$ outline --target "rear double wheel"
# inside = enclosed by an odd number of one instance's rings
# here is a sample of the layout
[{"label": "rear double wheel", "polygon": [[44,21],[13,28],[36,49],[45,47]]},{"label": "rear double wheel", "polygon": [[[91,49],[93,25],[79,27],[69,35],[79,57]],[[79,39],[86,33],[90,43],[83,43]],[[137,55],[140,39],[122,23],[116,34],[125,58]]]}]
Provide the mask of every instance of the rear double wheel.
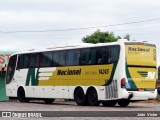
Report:
[{"label": "rear double wheel", "polygon": [[89,105],[92,106],[98,106],[100,103],[99,99],[98,101],[98,96],[97,92],[95,88],[90,88],[87,93],[87,100]]},{"label": "rear double wheel", "polygon": [[83,89],[80,87],[76,89],[74,93],[74,100],[76,101],[77,105],[83,106],[88,105],[87,99],[85,94],[84,93]]},{"label": "rear double wheel", "polygon": [[80,87],[76,89],[74,93],[74,98],[77,104],[83,106],[87,105],[94,106],[98,106],[100,103],[99,99],[98,101],[98,96],[97,92],[95,88],[89,88],[87,92],[87,94],[86,96],[82,88]]}]

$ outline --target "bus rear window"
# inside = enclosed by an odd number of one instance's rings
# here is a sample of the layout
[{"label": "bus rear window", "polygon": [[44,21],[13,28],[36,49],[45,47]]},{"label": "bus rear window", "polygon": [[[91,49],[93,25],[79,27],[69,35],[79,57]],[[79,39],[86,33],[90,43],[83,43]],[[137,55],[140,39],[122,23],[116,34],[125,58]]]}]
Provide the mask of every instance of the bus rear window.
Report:
[{"label": "bus rear window", "polygon": [[156,66],[156,47],[152,45],[153,46],[149,45],[134,44],[132,45],[126,45],[126,57],[127,65],[131,65],[146,66]]}]

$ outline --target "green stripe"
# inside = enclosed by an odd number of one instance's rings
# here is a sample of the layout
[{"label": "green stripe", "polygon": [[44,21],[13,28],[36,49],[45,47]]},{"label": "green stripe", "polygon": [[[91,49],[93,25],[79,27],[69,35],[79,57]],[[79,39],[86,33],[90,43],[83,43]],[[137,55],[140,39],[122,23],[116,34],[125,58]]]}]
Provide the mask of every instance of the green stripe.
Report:
[{"label": "green stripe", "polygon": [[141,75],[148,75],[148,71],[147,73],[138,73]]},{"label": "green stripe", "polygon": [[111,84],[112,81],[114,76],[117,65],[118,62],[115,62],[113,66],[113,67],[109,81],[102,86],[106,86],[110,84]]},{"label": "green stripe", "polygon": [[148,75],[149,74],[145,75],[140,75],[143,77],[147,77]]},{"label": "green stripe", "polygon": [[147,77],[148,76],[148,72],[144,71],[137,71],[137,73],[138,73],[143,77]]},{"label": "green stripe", "polygon": [[136,71],[139,73],[149,73],[146,71]]},{"label": "green stripe", "polygon": [[[38,68],[37,73],[35,70],[35,68],[29,68],[27,75],[26,82],[25,86],[29,86],[30,81],[31,82],[31,86],[38,86],[38,81],[39,83],[38,78],[39,70]],[[35,76],[35,71],[36,73],[36,74]]]},{"label": "green stripe", "polygon": [[133,79],[131,77],[128,67],[126,67],[126,73],[129,84],[131,88],[135,88],[136,89],[137,88],[136,84],[135,84]]}]

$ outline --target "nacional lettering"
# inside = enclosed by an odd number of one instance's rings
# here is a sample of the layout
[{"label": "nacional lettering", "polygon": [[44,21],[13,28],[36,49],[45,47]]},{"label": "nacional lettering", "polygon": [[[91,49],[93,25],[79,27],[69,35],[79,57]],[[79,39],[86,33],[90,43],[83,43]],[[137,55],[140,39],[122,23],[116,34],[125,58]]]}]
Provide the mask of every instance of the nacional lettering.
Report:
[{"label": "nacional lettering", "polygon": [[130,52],[150,52],[150,48],[145,48],[135,47],[137,48],[133,47],[129,47],[128,50]]},{"label": "nacional lettering", "polygon": [[66,70],[58,70],[57,75],[81,75],[81,69],[77,70],[72,70],[68,69]]}]

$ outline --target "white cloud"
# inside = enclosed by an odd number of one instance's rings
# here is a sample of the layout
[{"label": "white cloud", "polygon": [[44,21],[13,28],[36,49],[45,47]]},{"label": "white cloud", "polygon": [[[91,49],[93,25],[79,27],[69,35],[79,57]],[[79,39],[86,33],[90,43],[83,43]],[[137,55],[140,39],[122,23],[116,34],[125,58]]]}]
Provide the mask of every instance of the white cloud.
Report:
[{"label": "white cloud", "polygon": [[[130,22],[135,21],[150,19],[159,17],[160,5],[160,0],[98,0],[6,0],[0,2],[0,31],[14,31],[51,30],[73,28],[80,28],[94,26],[99,26]],[[51,44],[56,44],[72,42],[80,42],[82,37],[83,37],[94,32],[97,28],[95,29],[90,29],[74,31],[59,32],[41,33],[16,33],[8,34],[0,33],[0,42],[3,43],[1,49],[17,49],[17,45],[19,49],[28,48],[36,48],[47,47]],[[159,34],[159,30],[156,26],[160,25],[158,20],[153,22],[148,22],[144,23],[113,27],[99,28],[103,31],[113,31],[117,35],[125,36],[127,33],[131,34],[131,38],[134,39],[147,40],[151,42],[158,43],[160,39]],[[134,29],[135,28],[140,28],[147,27],[149,28],[145,29]],[[157,44],[159,49],[160,45]],[[132,29],[134,30],[126,30],[128,29]]]}]

